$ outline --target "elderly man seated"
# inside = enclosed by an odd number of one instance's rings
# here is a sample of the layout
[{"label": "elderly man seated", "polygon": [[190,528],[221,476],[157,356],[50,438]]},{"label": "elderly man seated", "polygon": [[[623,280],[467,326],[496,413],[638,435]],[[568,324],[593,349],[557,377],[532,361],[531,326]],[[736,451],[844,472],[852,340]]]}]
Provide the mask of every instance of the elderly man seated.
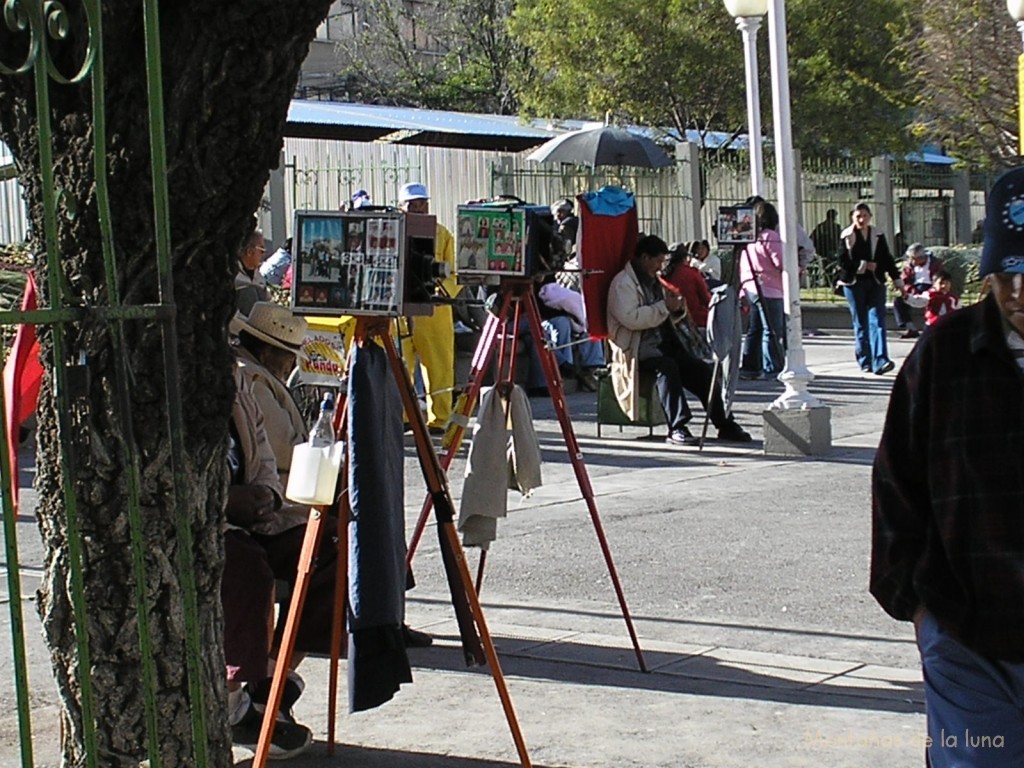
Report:
[{"label": "elderly man seated", "polygon": [[608,300],[608,327],[612,354],[611,371],[613,388],[622,410],[633,419],[638,419],[639,399],[636,395],[641,371],[655,374],[659,399],[665,412],[669,428],[668,444],[693,445],[698,442],[685,425],[693,418],[683,390],[689,390],[699,398],[717,429],[719,440],[746,442],[752,439],[725,411],[720,391],[711,392],[712,368],[705,362],[691,355],[678,338],[672,316],[682,311],[685,302],[678,294],[664,290],[657,277],[669,253],[668,245],[660,237],[649,235],[639,239],[635,256],[611,282]]},{"label": "elderly man seated", "polygon": [[910,339],[919,337],[919,331],[911,318],[911,307],[921,308],[927,305],[929,295],[938,274],[944,270],[943,262],[934,256],[920,243],[913,243],[907,248],[906,255],[907,261],[901,272],[903,287],[901,294],[893,300],[893,309],[897,326],[904,331],[899,338]]}]

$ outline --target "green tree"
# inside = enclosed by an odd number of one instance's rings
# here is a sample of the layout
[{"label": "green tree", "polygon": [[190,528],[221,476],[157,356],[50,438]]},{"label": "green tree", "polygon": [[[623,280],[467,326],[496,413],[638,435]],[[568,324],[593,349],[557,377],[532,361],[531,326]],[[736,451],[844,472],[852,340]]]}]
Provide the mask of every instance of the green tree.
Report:
[{"label": "green tree", "polygon": [[531,51],[536,76],[516,82],[527,112],[544,117],[604,119],[607,115],[617,120],[672,127],[679,133],[687,129],[742,131],[746,124],[743,90],[743,55],[739,36],[721,3],[706,3],[699,0],[637,0],[627,3],[610,0],[521,0],[512,17],[511,30]]},{"label": "green tree", "polygon": [[790,34],[789,51],[794,141],[806,154],[833,155],[847,153],[872,154],[882,152],[900,152],[911,148],[912,138],[909,132],[911,95],[902,62],[901,40],[908,34],[909,24],[903,0],[864,0],[855,4],[833,0],[800,0],[787,4],[787,26]]},{"label": "green tree", "polygon": [[[608,112],[621,120],[671,126],[678,132],[688,129],[746,132],[742,44],[740,36],[722,3],[699,0],[636,0],[627,4],[610,0],[521,0],[513,17],[512,30],[532,51],[536,77],[518,83],[526,110],[542,116],[603,118]],[[875,151],[902,148],[906,143],[903,76],[896,56],[896,36],[904,24],[900,0],[868,0],[855,7],[839,0],[795,0],[787,4],[787,18],[794,143],[806,152]],[[770,118],[770,87],[766,22],[758,36],[763,114]],[[770,134],[771,122],[767,118],[761,122]]]},{"label": "green tree", "polygon": [[508,34],[506,22],[516,0],[454,0],[411,4],[397,0],[366,0],[361,9],[365,19],[360,32],[352,39],[339,42],[340,75],[349,77],[349,92],[354,98],[365,102],[514,115],[520,107],[509,76],[527,66],[526,50]]},{"label": "green tree", "polygon": [[[206,713],[213,766],[231,764],[224,703],[225,681],[220,600],[228,422],[233,396],[232,365],[226,330],[232,312],[235,257],[281,147],[287,109],[303,57],[331,0],[164,0],[159,3],[163,75],[174,294],[180,370],[165,370],[159,323],[126,322],[126,361],[133,383],[129,396],[140,465],[147,610],[153,641],[161,765],[192,766],[191,701],[185,669],[185,635],[172,489],[183,497],[194,536]],[[68,360],[87,360],[91,383],[66,414],[70,432],[58,435],[56,397],[48,374],[40,399],[37,462],[38,518],[47,555],[38,602],[60,697],[64,765],[84,766],[82,683],[74,637],[76,623],[88,633],[92,666],[82,671],[92,682],[99,765],[135,768],[146,755],[146,726],[126,498],[128,477],[114,376],[116,364],[110,324],[86,311],[84,320],[66,325],[62,339]],[[93,154],[94,126],[89,79],[79,84],[48,83],[55,176],[61,202],[56,253],[45,253],[36,92],[32,73],[0,75],[0,136],[16,157],[32,225],[31,243],[46,300],[46,270],[60,270],[65,303],[86,309],[111,303],[104,276]],[[117,286],[128,304],[159,303],[149,138],[143,4],[136,0],[102,0],[108,174]],[[48,38],[52,56],[34,62],[35,71],[71,74],[82,65],[89,40],[84,10],[97,17],[100,1],[45,5],[52,24],[45,26],[42,0],[7,2],[0,30],[0,59],[8,69],[23,64],[42,36],[67,26],[66,40]],[[163,399],[165,377],[177,377],[182,392],[187,485],[177,487],[169,464],[170,440]],[[76,615],[69,587],[68,526],[62,482],[76,490],[83,556],[86,615]],[[49,371],[69,361],[52,359],[55,329],[41,329],[43,363]],[[23,27],[29,13],[41,22]]]},{"label": "green tree", "polygon": [[1019,52],[1020,38],[1002,0],[939,1],[918,4],[914,34],[908,35],[904,42],[908,72],[914,79],[916,116],[913,126],[915,134],[925,140],[941,144],[951,153],[971,163],[987,167],[1003,166],[1019,156],[1019,129],[1017,107],[1016,58]]}]

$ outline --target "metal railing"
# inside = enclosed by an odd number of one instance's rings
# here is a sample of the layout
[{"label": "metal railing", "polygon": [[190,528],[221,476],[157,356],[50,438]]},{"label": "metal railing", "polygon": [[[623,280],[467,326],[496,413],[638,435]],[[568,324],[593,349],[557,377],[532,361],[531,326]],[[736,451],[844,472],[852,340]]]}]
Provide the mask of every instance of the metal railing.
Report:
[{"label": "metal railing", "polygon": [[[140,668],[138,672],[145,710],[146,750],[151,768],[161,766],[160,729],[164,726],[157,708],[155,663],[148,621],[158,598],[147,589],[142,513],[140,457],[134,434],[131,395],[132,377],[124,331],[127,322],[156,322],[161,330],[164,350],[166,425],[170,438],[170,463],[176,489],[186,488],[181,400],[178,376],[178,347],[172,277],[165,141],[157,0],[142,0],[147,83],[150,95],[148,125],[151,153],[158,304],[128,305],[121,299],[112,229],[120,211],[111,210],[108,183],[103,26],[100,0],[81,0],[83,14],[69,14],[61,4],[37,0],[6,3],[3,20],[14,35],[24,37],[25,61],[0,63],[0,75],[33,77],[39,166],[36,170],[43,196],[36,265],[44,275],[49,308],[0,312],[0,325],[29,324],[48,327],[52,354],[49,365],[56,402],[50,418],[56,420],[61,468],[61,501],[66,529],[66,559],[69,576],[82,752],[86,766],[99,766],[106,761],[96,737],[101,726],[96,720],[89,625],[90,609],[85,590],[84,542],[76,484],[75,417],[83,409],[72,392],[87,363],[65,342],[70,325],[85,323],[106,328],[114,364],[113,388],[122,464],[126,472],[124,499],[128,517]],[[85,306],[70,298],[63,268],[57,213],[71,203],[56,184],[50,88],[54,85],[80,88],[91,95],[93,177],[105,278],[106,304]],[[6,420],[0,418],[0,476],[14,673],[22,767],[30,768],[34,763],[14,490],[18,478],[11,473]],[[182,620],[184,626],[194,765],[208,765],[204,696],[190,517],[179,492],[172,501],[177,532],[176,549]],[[80,33],[83,55],[76,72],[65,74],[50,55],[50,40],[62,42]],[[0,391],[0,412],[8,407]]]}]

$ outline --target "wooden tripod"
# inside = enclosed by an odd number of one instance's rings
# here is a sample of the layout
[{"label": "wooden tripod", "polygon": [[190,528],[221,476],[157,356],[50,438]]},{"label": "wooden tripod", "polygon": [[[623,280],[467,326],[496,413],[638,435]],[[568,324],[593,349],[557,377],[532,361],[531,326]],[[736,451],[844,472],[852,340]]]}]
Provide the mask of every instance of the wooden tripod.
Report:
[{"label": "wooden tripod", "polygon": [[[567,407],[558,366],[552,350],[542,343],[544,337],[538,305],[531,278],[507,278],[503,280],[499,313],[489,315],[471,363],[470,382],[463,405],[458,411],[446,439],[448,446],[439,463],[446,471],[459,449],[496,346],[499,347],[497,382],[509,388],[514,382],[517,328],[524,308],[543,370],[549,394],[558,419],[568,455],[580,489],[588,509],[641,671],[648,671],[598,512],[593,490]],[[433,504],[433,498],[427,495],[408,547],[407,563],[410,567]],[[483,549],[478,569],[476,589],[480,590],[487,553]],[[515,306],[511,328],[508,323],[509,313],[514,302]]]},{"label": "wooden tripod", "polygon": [[[356,325],[355,342],[361,345],[378,340],[384,348],[413,431],[419,461],[435,511],[442,552],[457,614],[460,610],[454,597],[456,587],[464,590],[475,629],[473,640],[478,635],[484,658],[490,670],[523,768],[531,768],[531,762],[497,656],[454,524],[452,503],[447,478],[431,442],[425,419],[418,406],[414,386],[391,337],[388,318],[361,318]],[[316,556],[317,544],[324,521],[324,508],[314,508],[310,512],[294,588],[253,766],[264,768],[269,752],[271,738],[295,644],[295,639]],[[339,548],[332,637],[328,711],[328,754],[334,754],[335,738],[337,682],[347,586],[348,512],[347,474],[343,469],[338,528]],[[336,416],[336,433],[341,434],[341,408]],[[467,627],[459,621],[465,649]]]}]

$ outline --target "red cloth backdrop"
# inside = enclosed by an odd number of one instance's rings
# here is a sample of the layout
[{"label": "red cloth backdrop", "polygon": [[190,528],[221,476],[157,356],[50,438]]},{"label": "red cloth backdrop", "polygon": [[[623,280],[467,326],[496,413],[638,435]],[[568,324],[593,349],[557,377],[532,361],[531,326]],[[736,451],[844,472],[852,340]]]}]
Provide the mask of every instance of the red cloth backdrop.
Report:
[{"label": "red cloth backdrop", "polygon": [[[6,422],[8,437],[8,447],[12,476],[12,488],[16,506],[18,498],[18,451],[20,427],[36,408],[43,371],[39,358],[39,346],[34,325],[18,325],[13,345],[4,366],[4,394],[6,406]],[[33,275],[28,272],[21,308],[23,312],[37,309],[37,289]]]},{"label": "red cloth backdrop", "polygon": [[624,267],[634,255],[639,235],[637,210],[635,205],[625,213],[615,216],[593,214],[586,203],[585,195],[578,196],[580,225],[577,247],[582,275],[581,283],[590,337],[596,340],[607,338],[607,299],[611,281]]}]

